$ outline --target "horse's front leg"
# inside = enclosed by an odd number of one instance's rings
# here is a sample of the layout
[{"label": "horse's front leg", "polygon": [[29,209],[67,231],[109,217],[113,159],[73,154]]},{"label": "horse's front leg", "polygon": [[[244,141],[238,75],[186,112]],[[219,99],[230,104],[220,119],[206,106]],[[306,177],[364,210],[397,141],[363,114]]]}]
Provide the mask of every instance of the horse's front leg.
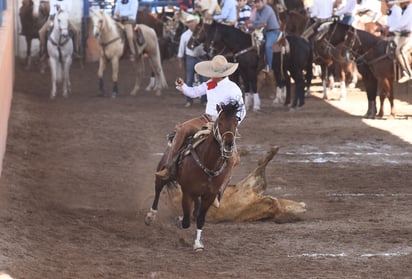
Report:
[{"label": "horse's front leg", "polygon": [[72,59],[70,55],[66,60],[63,66],[63,97],[68,97],[68,96],[71,92],[70,72],[70,68],[72,61]]},{"label": "horse's front leg", "polygon": [[118,57],[114,57],[111,62],[112,64],[112,79],[113,83],[112,94],[112,98],[115,98],[118,94],[118,79],[119,63],[119,59]]},{"label": "horse's front leg", "polygon": [[181,228],[185,229],[190,227],[191,220],[190,219],[190,215],[193,199],[187,194],[183,193],[182,198],[182,204],[183,214],[183,218],[179,217],[176,222],[176,225],[180,228]]},{"label": "horse's front leg", "polygon": [[106,66],[106,60],[102,54],[100,57],[99,63],[98,74],[97,72],[99,83],[99,92],[98,96],[101,97],[103,97],[105,94],[104,89],[104,85],[103,76]]},{"label": "horse's front leg", "polygon": [[50,99],[54,99],[56,96],[56,91],[57,75],[57,71],[60,70],[56,68],[59,66],[56,61],[56,60],[51,57],[49,59],[49,63],[51,75],[51,86]]},{"label": "horse's front leg", "polygon": [[27,47],[26,54],[26,60],[25,64],[26,62],[25,70],[29,70],[31,66],[31,45],[32,39],[27,36],[26,37],[26,43]]},{"label": "horse's front leg", "polygon": [[202,229],[205,223],[206,214],[209,208],[213,202],[216,198],[217,195],[211,193],[204,196],[202,196],[200,208],[198,217],[197,218],[197,225],[196,236],[194,242],[193,249],[196,251],[203,251],[204,249],[204,245],[202,241]]}]

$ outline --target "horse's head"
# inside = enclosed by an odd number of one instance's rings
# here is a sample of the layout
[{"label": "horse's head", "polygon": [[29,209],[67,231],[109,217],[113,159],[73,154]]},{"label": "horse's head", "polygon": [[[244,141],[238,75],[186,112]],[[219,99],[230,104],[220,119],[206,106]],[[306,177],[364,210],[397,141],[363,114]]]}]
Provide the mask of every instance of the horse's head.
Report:
[{"label": "horse's head", "polygon": [[100,11],[92,9],[90,10],[92,25],[92,33],[94,37],[99,38],[101,35],[104,23],[104,11]]},{"label": "horse's head", "polygon": [[58,7],[58,11],[54,19],[54,28],[58,28],[61,33],[62,36],[68,36],[69,34],[69,17],[68,13],[63,10],[59,8]]},{"label": "horse's head", "polygon": [[206,38],[206,33],[207,35],[206,28],[204,22],[201,21],[196,27],[192,34],[192,35],[188,42],[188,47],[192,49],[198,46],[204,42]]},{"label": "horse's head", "polygon": [[240,105],[238,101],[233,100],[230,103],[217,105],[217,110],[219,115],[214,124],[213,129],[213,133],[215,138],[221,147],[222,156],[226,158],[230,158],[235,150],[235,142],[236,130],[240,119],[237,114],[241,109]]},{"label": "horse's head", "polygon": [[225,49],[225,46],[222,39],[222,32],[219,32],[219,23],[213,21],[213,23],[207,27],[207,32],[205,32],[205,37],[203,42],[204,46],[204,49],[207,53],[209,57],[213,57],[218,54],[222,54],[224,49]]}]

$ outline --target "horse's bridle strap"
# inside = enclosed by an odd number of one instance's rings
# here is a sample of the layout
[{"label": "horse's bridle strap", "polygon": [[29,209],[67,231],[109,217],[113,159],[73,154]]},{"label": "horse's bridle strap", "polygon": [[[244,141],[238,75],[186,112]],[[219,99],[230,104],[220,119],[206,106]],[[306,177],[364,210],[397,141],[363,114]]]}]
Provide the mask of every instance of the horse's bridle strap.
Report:
[{"label": "horse's bridle strap", "polygon": [[116,42],[116,41],[121,39],[121,37],[117,37],[105,43],[101,42],[100,45],[101,47],[105,48],[109,45],[115,42]]}]

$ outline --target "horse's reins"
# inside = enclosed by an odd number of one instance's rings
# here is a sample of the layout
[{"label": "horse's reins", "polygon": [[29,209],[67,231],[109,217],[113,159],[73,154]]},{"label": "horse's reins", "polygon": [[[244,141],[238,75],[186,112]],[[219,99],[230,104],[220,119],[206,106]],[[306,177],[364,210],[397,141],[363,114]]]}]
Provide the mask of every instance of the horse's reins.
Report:
[{"label": "horse's reins", "polygon": [[[106,55],[105,51],[108,46],[115,42],[119,40],[122,40],[122,37],[119,36],[112,39],[107,42],[102,42],[102,39],[100,35],[99,38],[99,44],[101,47],[103,51],[105,58],[106,56]],[[99,20],[99,26],[98,28],[102,34],[103,24],[103,20]]]},{"label": "horse's reins", "polygon": [[[358,53],[353,50],[355,43],[358,42],[361,46],[361,42],[357,32],[354,28],[352,32],[352,30],[348,31],[351,35],[352,33],[352,38],[350,42],[349,41],[348,49],[353,53],[357,54],[358,56],[359,57],[355,59],[356,64],[360,61],[366,62],[367,65],[370,66],[380,61],[389,57],[391,56],[386,52],[385,53],[385,54],[378,57],[369,61],[364,58],[370,53],[373,52],[373,47],[368,48],[365,52],[366,53],[360,54]],[[383,43],[387,41],[382,41],[379,43]]]},{"label": "horse's reins", "polygon": [[[60,35],[59,33],[59,38],[58,42],[55,42],[51,36],[49,36],[48,40],[55,46],[57,47],[59,55],[59,62],[62,62],[62,56],[61,47],[62,47],[68,43],[71,38],[70,39],[70,35],[66,36],[62,36],[62,27],[61,29],[59,24]],[[50,34],[55,27],[53,24],[52,31],[51,29]],[[63,41],[60,40],[63,38],[65,38],[65,40]]]},{"label": "horse's reins", "polygon": [[209,182],[210,182],[212,178],[218,176],[223,172],[226,167],[229,157],[230,159],[233,155],[233,151],[232,151],[230,156],[226,155],[224,151],[223,143],[223,139],[224,135],[228,134],[232,134],[235,139],[235,135],[232,131],[227,131],[222,134],[221,134],[216,122],[215,123],[212,128],[213,132],[214,139],[218,142],[221,148],[221,158],[223,158],[223,162],[218,170],[211,170],[202,164],[202,163],[198,155],[195,150],[195,147],[193,146],[190,147],[190,153],[195,161],[198,165],[208,176],[208,178]]}]

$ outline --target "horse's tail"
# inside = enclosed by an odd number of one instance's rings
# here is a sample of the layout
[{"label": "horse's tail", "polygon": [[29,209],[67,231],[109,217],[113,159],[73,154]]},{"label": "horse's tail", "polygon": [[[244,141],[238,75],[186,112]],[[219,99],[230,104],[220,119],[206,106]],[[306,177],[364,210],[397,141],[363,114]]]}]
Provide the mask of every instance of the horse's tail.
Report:
[{"label": "horse's tail", "polygon": [[159,78],[158,81],[158,88],[167,88],[168,86],[164,73],[162,65],[160,51],[159,44],[156,44],[156,55],[153,59],[153,61],[155,68],[159,69],[157,70]]}]

